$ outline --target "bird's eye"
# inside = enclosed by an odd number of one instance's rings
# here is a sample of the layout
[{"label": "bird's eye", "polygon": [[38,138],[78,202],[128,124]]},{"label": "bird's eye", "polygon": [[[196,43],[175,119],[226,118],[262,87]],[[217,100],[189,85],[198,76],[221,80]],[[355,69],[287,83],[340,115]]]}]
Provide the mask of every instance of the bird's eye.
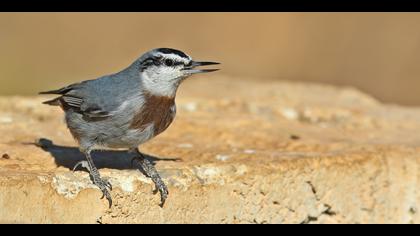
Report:
[{"label": "bird's eye", "polygon": [[165,59],[164,62],[166,66],[173,66],[174,63],[173,60],[169,59]]}]

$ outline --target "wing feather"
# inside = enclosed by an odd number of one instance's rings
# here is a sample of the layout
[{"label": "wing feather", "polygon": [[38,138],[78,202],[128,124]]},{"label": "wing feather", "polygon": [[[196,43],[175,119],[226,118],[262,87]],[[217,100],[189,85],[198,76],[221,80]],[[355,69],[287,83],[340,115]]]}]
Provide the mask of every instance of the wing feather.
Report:
[{"label": "wing feather", "polygon": [[40,92],[40,94],[59,94],[63,95],[54,99],[44,102],[44,104],[53,105],[61,105],[65,110],[72,109],[77,112],[83,114],[83,116],[90,118],[105,118],[111,116],[110,112],[107,111],[96,102],[91,100],[94,100],[89,98],[89,96],[83,96],[83,86],[80,86],[80,84],[74,84],[63,88],[55,90]]}]

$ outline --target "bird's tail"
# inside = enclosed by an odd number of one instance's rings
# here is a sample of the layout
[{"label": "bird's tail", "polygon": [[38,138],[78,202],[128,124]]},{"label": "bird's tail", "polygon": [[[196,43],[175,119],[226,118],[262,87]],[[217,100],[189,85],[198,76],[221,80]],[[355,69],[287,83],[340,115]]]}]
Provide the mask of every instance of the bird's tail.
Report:
[{"label": "bird's tail", "polygon": [[42,103],[45,104],[55,106],[60,106],[61,102],[60,104],[60,97],[58,97],[51,100],[45,101]]},{"label": "bird's tail", "polygon": [[[64,94],[69,91],[71,90],[71,86],[68,86],[60,89],[47,91],[39,92],[39,94]],[[43,104],[45,104],[55,106],[60,106],[61,104],[60,99],[61,101],[61,97],[59,97],[43,102]]]}]

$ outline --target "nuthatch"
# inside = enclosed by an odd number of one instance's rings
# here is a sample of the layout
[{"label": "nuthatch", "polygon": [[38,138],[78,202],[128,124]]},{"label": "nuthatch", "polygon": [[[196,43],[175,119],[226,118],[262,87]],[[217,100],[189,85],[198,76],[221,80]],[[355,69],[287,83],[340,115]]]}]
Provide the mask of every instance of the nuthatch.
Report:
[{"label": "nuthatch", "polygon": [[177,89],[182,81],[193,74],[215,71],[219,69],[197,69],[195,67],[219,64],[215,62],[201,62],[193,61],[191,57],[176,49],[164,48],[157,48],[146,53],[136,60],[128,67],[120,72],[95,79],[73,84],[57,90],[43,92],[39,94],[57,94],[61,96],[45,102],[44,104],[60,106],[65,112],[65,119],[72,136],[78,141],[80,151],[84,153],[87,160],[81,161],[74,166],[73,171],[79,166],[85,167],[89,172],[94,184],[99,187],[111,207],[112,201],[110,193],[112,186],[108,181],[102,179],[91,157],[91,151],[96,149],[123,148],[135,153],[136,157],[145,173],[152,179],[161,196],[161,206],[163,206],[168,194],[167,188],[152,163],[147,160],[138,149],[139,145],[144,143],[167,129],[173,120],[176,113],[175,98]]}]

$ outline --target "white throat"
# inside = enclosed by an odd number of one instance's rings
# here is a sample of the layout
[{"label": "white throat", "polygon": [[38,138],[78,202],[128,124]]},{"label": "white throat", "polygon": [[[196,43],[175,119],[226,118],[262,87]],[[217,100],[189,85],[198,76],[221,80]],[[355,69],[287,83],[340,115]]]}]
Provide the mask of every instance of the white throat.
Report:
[{"label": "white throat", "polygon": [[154,95],[159,96],[175,97],[177,90],[182,79],[172,79],[166,78],[163,76],[153,76],[153,78],[146,73],[141,73],[141,79],[144,89]]}]

